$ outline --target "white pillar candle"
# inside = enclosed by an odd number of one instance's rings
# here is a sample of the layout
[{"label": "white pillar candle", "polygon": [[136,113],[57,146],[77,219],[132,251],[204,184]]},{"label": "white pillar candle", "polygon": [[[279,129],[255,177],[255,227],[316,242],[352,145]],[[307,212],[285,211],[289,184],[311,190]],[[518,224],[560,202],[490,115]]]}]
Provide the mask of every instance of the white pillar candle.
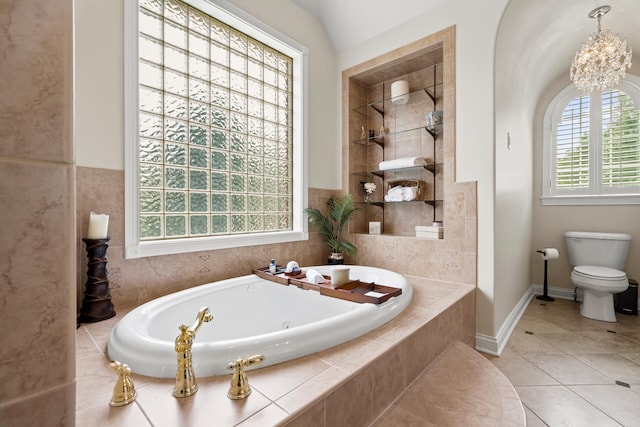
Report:
[{"label": "white pillar candle", "polygon": [[343,285],[349,281],[349,277],[350,267],[333,267],[331,270],[331,284],[335,286]]},{"label": "white pillar candle", "polygon": [[87,238],[92,239],[102,239],[107,238],[108,233],[108,229],[109,215],[105,214],[97,214],[94,212],[90,213],[89,225],[88,229]]},{"label": "white pillar candle", "polygon": [[395,104],[404,104],[408,102],[410,97],[409,82],[405,80],[400,80],[391,84],[391,101]]}]

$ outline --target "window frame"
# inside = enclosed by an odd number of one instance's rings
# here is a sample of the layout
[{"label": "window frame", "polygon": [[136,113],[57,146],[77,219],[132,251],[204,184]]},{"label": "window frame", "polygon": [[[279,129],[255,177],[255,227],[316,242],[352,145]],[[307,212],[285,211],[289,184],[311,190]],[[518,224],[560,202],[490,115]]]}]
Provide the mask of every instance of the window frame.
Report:
[{"label": "window frame", "polygon": [[[597,113],[600,120],[590,120],[589,131],[589,163],[590,179],[589,188],[579,191],[566,191],[558,190],[555,186],[556,168],[556,140],[557,124],[565,108],[573,99],[585,95],[571,84],[558,93],[548,105],[543,118],[543,163],[541,184],[542,188],[540,200],[542,205],[625,205],[640,204],[640,192],[624,193],[612,189],[603,191],[600,183],[602,168],[602,91],[596,91],[586,95],[591,97],[590,104],[591,111],[590,116]],[[640,109],[640,77],[628,74],[620,82],[616,88],[631,98],[637,110]],[[595,97],[599,102],[593,102]],[[594,139],[591,135],[597,135]]]},{"label": "window frame", "polygon": [[124,102],[125,178],[125,246],[124,255],[126,259],[240,247],[308,240],[308,227],[304,211],[307,205],[308,193],[307,125],[308,49],[302,45],[233,5],[223,0],[181,0],[184,2],[293,58],[293,177],[292,230],[282,231],[182,238],[148,241],[141,241],[139,237],[139,202],[138,87],[138,20],[139,6],[138,1],[125,1],[124,8]]}]

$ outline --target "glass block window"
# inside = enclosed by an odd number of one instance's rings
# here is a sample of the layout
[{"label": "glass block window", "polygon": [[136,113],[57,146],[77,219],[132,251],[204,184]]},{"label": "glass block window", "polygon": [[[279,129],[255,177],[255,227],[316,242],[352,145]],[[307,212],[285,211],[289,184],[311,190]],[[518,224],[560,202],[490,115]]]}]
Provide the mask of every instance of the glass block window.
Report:
[{"label": "glass block window", "polygon": [[294,108],[293,87],[294,73],[293,58],[197,8],[178,0],[140,0],[138,14],[138,152],[138,235],[141,242],[181,238],[289,231],[293,229],[294,165]]},{"label": "glass block window", "polygon": [[548,204],[573,204],[640,203],[640,185],[640,79],[629,75],[617,88],[585,94],[578,93],[576,88],[570,87],[559,94],[549,106],[545,115],[545,131],[543,189],[543,198],[557,198],[562,202]]}]

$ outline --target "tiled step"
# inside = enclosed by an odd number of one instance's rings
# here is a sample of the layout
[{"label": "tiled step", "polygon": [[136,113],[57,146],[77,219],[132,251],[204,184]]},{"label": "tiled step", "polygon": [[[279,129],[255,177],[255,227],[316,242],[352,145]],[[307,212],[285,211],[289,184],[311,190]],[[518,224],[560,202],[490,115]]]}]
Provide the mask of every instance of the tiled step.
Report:
[{"label": "tiled step", "polygon": [[403,425],[450,426],[472,425],[477,426],[526,426],[526,421],[524,409],[514,388],[508,380],[494,365],[473,349],[460,342],[453,342],[429,366],[402,394],[372,426],[379,427],[395,427]]}]

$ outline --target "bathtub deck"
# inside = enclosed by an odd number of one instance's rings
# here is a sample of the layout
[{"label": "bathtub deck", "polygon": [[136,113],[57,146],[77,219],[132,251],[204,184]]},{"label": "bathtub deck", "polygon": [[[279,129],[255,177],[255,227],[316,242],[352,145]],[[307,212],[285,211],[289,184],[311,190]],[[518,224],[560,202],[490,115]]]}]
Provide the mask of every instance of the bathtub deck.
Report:
[{"label": "bathtub deck", "polygon": [[[82,325],[77,332],[77,394],[76,425],[143,426],[211,426],[261,426],[276,425],[299,426],[323,426],[346,425],[352,426],[385,425],[395,411],[402,408],[398,403],[414,394],[408,391],[423,381],[433,381],[435,373],[451,368],[446,360],[472,360],[477,353],[459,342],[473,346],[475,334],[475,287],[461,284],[435,281],[408,276],[414,288],[414,301],[403,313],[382,327],[350,342],[300,359],[248,372],[253,392],[246,400],[232,401],[226,397],[231,375],[198,379],[199,391],[189,398],[177,399],[172,396],[174,381],[132,375],[139,399],[124,407],[113,408],[108,405],[116,378],[108,367],[107,342],[110,329],[128,310],[116,307],[117,317],[99,323]],[[468,413],[470,405],[461,405],[460,410]],[[516,420],[518,416],[517,405],[513,405]],[[476,369],[490,369],[481,364]],[[505,419],[504,414],[492,418]],[[510,386],[501,384],[507,391]]]}]

